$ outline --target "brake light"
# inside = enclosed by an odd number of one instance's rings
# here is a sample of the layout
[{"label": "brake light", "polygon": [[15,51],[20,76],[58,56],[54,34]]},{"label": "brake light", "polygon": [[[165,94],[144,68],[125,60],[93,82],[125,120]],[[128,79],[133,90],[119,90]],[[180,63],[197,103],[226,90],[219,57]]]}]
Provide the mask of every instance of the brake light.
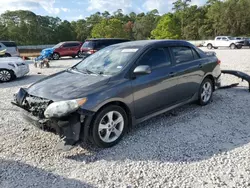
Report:
[{"label": "brake light", "polygon": [[217,63],[219,66],[221,63],[221,62],[218,58]]},{"label": "brake light", "polygon": [[97,50],[89,50],[90,55],[91,54],[94,54]]}]

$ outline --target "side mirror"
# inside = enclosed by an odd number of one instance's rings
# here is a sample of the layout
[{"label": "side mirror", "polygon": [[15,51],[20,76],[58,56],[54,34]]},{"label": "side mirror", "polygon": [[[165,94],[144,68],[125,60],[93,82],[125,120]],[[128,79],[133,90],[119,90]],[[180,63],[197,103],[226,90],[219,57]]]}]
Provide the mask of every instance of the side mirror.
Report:
[{"label": "side mirror", "polygon": [[137,66],[134,70],[133,72],[135,76],[140,75],[146,75],[151,73],[151,69],[150,66],[146,65],[139,65],[141,66]]}]

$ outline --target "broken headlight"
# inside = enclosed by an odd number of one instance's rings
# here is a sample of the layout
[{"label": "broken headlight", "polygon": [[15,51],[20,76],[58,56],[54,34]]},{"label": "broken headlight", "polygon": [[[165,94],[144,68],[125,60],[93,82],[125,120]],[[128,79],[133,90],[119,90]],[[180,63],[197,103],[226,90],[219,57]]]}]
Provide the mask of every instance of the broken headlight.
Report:
[{"label": "broken headlight", "polygon": [[83,98],[83,99],[72,100],[64,101],[55,102],[49,105],[46,109],[44,113],[44,116],[47,118],[58,117],[62,117],[67,115],[75,111],[87,101],[87,98]]}]

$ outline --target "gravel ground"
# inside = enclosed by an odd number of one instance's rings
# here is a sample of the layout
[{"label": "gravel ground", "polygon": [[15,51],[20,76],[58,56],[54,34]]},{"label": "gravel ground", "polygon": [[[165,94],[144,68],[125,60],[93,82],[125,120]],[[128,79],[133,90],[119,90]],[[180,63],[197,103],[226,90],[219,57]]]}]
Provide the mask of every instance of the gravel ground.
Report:
[{"label": "gravel ground", "polygon": [[[60,141],[57,136],[36,129],[30,124],[23,120],[17,108],[11,105],[12,94],[20,87],[24,87],[45,76],[60,71],[77,62],[77,60],[64,59],[52,62],[52,68],[41,70],[30,65],[31,71],[28,76],[18,80],[0,85],[0,187],[6,188],[19,187],[61,187],[172,187],[193,187],[197,188],[208,187],[250,187],[250,118],[249,113],[250,95],[247,91],[247,83],[241,83],[240,87],[224,90],[220,90],[215,93],[213,102],[204,108],[193,104],[174,110],[174,114],[166,113],[138,125],[115,147],[107,149],[99,149],[86,145],[79,146],[68,152],[57,152],[54,148]],[[222,69],[234,69],[243,71],[250,74],[250,50],[244,49],[240,50],[215,50],[222,63]],[[224,84],[229,84],[239,81],[233,77],[226,76],[222,79]]]}]

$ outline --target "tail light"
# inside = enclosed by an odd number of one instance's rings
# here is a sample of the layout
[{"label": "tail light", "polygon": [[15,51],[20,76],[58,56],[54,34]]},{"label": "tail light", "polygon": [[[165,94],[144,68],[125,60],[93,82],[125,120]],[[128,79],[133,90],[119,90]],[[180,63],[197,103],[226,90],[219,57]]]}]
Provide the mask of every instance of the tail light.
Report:
[{"label": "tail light", "polygon": [[221,62],[218,58],[217,63],[219,66],[221,63]]},{"label": "tail light", "polygon": [[96,50],[92,50],[94,49],[88,51],[89,54],[93,54],[98,51]]}]

